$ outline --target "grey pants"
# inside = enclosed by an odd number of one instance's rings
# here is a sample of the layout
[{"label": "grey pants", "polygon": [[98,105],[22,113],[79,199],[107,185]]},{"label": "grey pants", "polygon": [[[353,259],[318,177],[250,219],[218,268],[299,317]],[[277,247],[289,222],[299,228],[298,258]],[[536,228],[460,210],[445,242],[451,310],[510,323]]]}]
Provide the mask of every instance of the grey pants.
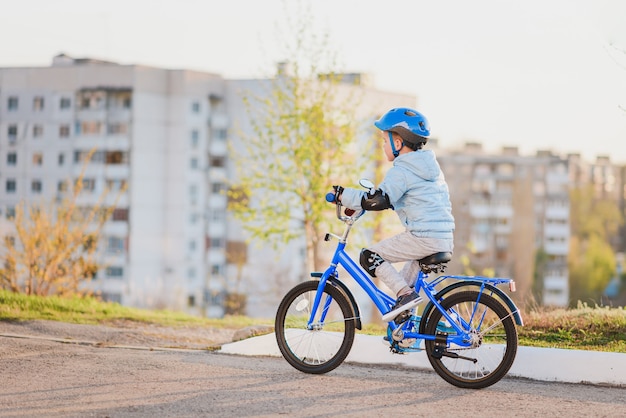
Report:
[{"label": "grey pants", "polygon": [[[415,283],[416,277],[419,271],[419,264],[417,260],[438,252],[453,252],[453,239],[421,238],[417,237],[410,232],[404,232],[390,237],[368,247],[369,250],[378,254],[386,261],[376,268],[375,272],[376,276],[392,290],[397,295],[407,287],[412,287]],[[398,272],[391,264],[400,262],[406,262],[403,268]]]}]

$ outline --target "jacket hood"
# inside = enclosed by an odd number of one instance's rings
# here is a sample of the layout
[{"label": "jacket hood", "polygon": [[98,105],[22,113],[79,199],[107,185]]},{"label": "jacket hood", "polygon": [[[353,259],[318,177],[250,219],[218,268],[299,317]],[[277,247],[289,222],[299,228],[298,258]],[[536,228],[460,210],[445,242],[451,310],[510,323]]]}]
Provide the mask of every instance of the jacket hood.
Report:
[{"label": "jacket hood", "polygon": [[432,150],[417,150],[409,153],[400,155],[394,159],[393,165],[409,170],[425,180],[434,181],[439,177],[441,171],[435,155]]}]

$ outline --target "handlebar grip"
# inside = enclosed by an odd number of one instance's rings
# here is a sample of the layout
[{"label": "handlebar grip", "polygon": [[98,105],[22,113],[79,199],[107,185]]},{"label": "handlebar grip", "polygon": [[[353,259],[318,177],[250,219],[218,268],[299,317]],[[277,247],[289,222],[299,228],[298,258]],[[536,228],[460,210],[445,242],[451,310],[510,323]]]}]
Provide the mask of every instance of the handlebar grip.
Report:
[{"label": "handlebar grip", "polygon": [[325,197],[326,201],[330,203],[334,203],[335,201],[335,193],[330,192],[332,193],[327,193]]}]

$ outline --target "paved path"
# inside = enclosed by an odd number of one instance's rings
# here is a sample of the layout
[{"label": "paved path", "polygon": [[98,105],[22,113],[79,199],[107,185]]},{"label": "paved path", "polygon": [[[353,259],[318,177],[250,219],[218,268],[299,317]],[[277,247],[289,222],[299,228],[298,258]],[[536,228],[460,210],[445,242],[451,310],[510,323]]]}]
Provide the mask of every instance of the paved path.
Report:
[{"label": "paved path", "polygon": [[15,417],[113,417],[133,418],[188,417],[375,417],[406,416],[448,418],[463,416],[477,416],[483,418],[535,417],[540,418],[588,417],[621,418],[626,417],[626,391],[622,388],[540,381],[507,377],[489,388],[477,391],[457,388],[447,383],[432,371],[412,369],[403,366],[344,364],[326,375],[310,375],[296,371],[281,358],[226,355],[203,350],[126,349],[94,344],[58,342],[49,339],[0,337],[0,418]]}]

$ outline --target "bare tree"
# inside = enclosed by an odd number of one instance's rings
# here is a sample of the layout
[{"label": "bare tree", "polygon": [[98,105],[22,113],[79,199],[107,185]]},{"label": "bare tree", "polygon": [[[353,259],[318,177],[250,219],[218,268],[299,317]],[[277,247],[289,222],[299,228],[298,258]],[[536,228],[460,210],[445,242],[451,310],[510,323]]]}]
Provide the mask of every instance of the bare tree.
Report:
[{"label": "bare tree", "polygon": [[109,192],[105,191],[93,207],[81,207],[76,203],[83,189],[83,181],[85,170],[93,152],[88,154],[80,175],[71,185],[71,195],[58,202],[52,201],[47,204],[30,204],[23,201],[15,208],[15,216],[11,219],[15,232],[4,237],[5,249],[0,258],[0,286],[15,292],[37,295],[82,295],[91,293],[87,284],[102,266],[97,262],[97,247],[102,228],[113,212],[114,206],[106,207],[103,203]]}]

